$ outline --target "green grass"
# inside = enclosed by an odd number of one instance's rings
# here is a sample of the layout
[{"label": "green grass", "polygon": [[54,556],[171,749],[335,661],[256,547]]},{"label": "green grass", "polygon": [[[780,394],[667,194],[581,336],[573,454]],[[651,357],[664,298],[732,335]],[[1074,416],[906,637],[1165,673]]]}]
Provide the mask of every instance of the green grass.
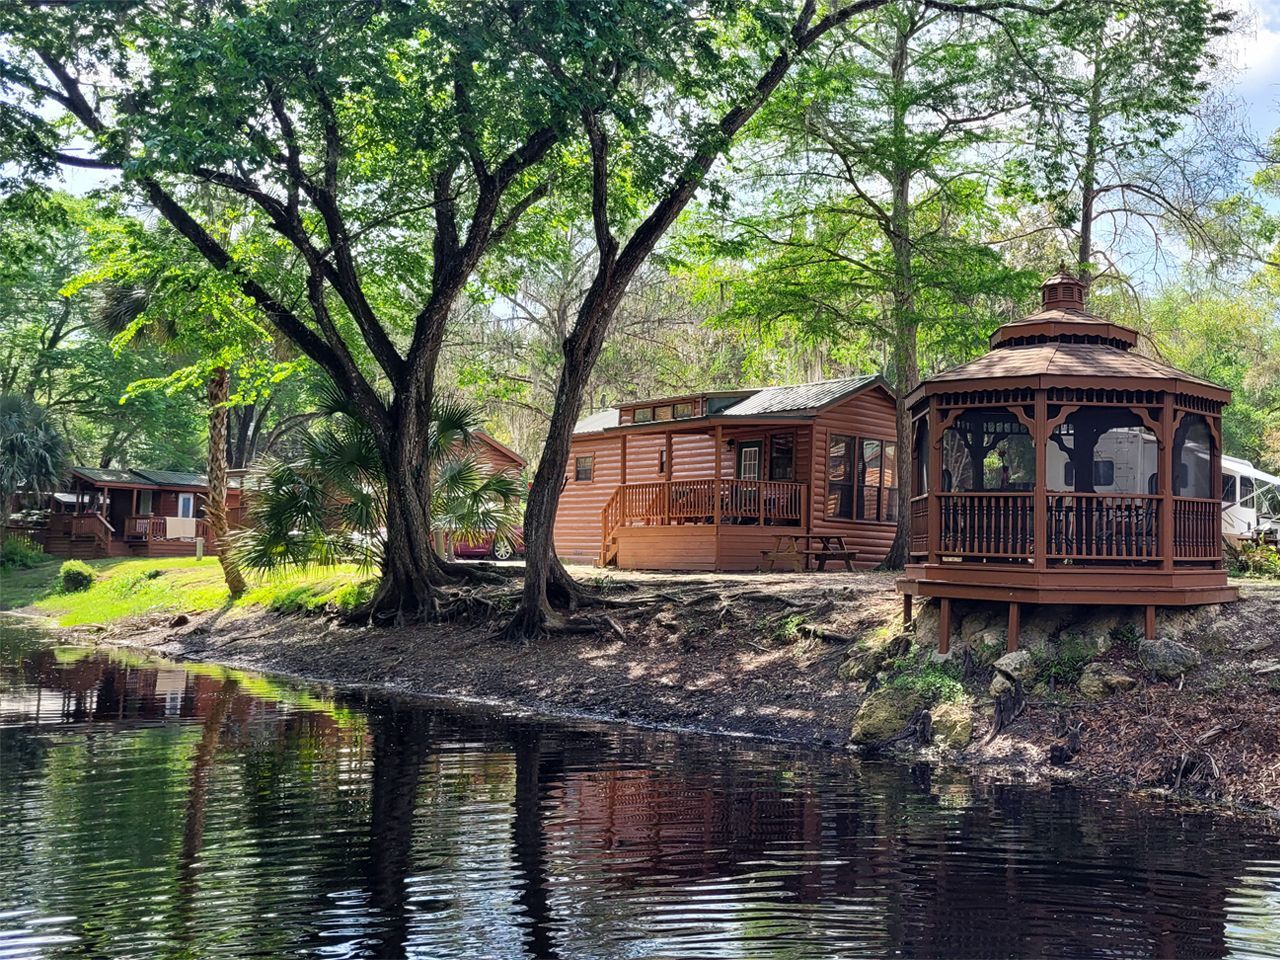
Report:
[{"label": "green grass", "polygon": [[[30,607],[63,625],[106,624],[136,616],[159,613],[203,613],[227,606],[229,598],[217,559],[173,558],[140,559],[114,558],[89,562],[98,577],[89,589],[76,593],[58,593],[59,563],[55,560],[28,570],[5,571],[0,576],[0,610]],[[351,564],[317,569],[305,569],[250,580],[249,591],[233,605],[238,608],[258,607],[284,613],[313,612],[330,606],[349,611],[371,596],[374,580]]]}]

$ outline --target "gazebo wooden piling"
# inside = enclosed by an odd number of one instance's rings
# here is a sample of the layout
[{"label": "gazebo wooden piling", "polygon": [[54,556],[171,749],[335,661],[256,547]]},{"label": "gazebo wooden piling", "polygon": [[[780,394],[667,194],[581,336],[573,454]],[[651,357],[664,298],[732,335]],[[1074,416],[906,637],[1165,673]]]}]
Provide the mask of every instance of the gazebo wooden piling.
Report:
[{"label": "gazebo wooden piling", "polygon": [[904,618],[910,621],[913,596],[939,599],[939,651],[948,652],[953,600],[1005,601],[1009,604],[1008,649],[1017,649],[1023,603],[1143,606],[1146,635],[1154,636],[1156,606],[1186,606],[1235,600],[1238,592],[1227,584],[1220,536],[1221,412],[1231,398],[1228,390],[1134,352],[1139,334],[1087,311],[1084,283],[1062,270],[1043,283],[1041,311],[1003,326],[992,336],[990,353],[924,381],[908,398],[913,420],[910,560],[898,587],[904,595]]}]

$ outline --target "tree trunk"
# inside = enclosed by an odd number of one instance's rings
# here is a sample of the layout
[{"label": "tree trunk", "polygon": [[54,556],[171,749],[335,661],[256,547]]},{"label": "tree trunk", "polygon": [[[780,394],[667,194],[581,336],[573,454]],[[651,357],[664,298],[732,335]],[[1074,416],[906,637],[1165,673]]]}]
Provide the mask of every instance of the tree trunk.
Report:
[{"label": "tree trunk", "polygon": [[386,438],[382,454],[387,483],[386,534],[379,585],[372,601],[371,613],[373,617],[399,622],[436,618],[441,612],[442,588],[453,580],[442,567],[432,548],[430,513],[430,477],[426,456],[430,418],[421,404],[398,402],[393,412],[395,426]]},{"label": "tree trunk", "polygon": [[574,331],[564,342],[565,362],[558,381],[555,403],[547,437],[527,501],[524,520],[525,576],[521,602],[505,632],[505,638],[525,641],[540,637],[557,618],[550,601],[571,611],[591,598],[569,575],[554,553],[553,528],[571,446],[573,430],[580,409],[590,374],[599,355],[608,324],[622,291],[612,290],[605,294],[610,285],[605,281],[587,298]]},{"label": "tree trunk", "polygon": [[[1103,69],[1099,58],[1095,60],[1093,66],[1093,78],[1086,121],[1088,125],[1085,146],[1085,156],[1081,171],[1081,212],[1079,244],[1077,254],[1077,273],[1087,289],[1090,282],[1093,244],[1092,235],[1097,194],[1097,169],[1102,120],[1101,115],[1101,74]],[[1099,38],[1100,48],[1103,41]]]},{"label": "tree trunk", "polygon": [[208,424],[208,476],[209,490],[206,512],[214,551],[219,560],[230,595],[234,598],[246,592],[246,584],[228,545],[228,526],[226,500],[228,473],[226,453],[229,412],[227,405],[230,390],[229,373],[225,367],[219,367],[206,386],[209,405]]},{"label": "tree trunk", "polygon": [[911,99],[903,94],[910,54],[908,32],[900,28],[890,69],[894,90],[892,123],[895,154],[888,239],[894,256],[893,294],[890,323],[893,337],[893,384],[896,395],[896,456],[894,466],[896,489],[897,524],[894,539],[879,569],[900,569],[905,566],[909,553],[911,488],[907,480],[909,472],[901,469],[903,463],[909,463],[912,454],[911,417],[906,395],[919,383],[918,352],[918,321],[915,310],[914,267],[914,242],[911,217],[911,168],[908,158],[909,145],[905,106]]}]

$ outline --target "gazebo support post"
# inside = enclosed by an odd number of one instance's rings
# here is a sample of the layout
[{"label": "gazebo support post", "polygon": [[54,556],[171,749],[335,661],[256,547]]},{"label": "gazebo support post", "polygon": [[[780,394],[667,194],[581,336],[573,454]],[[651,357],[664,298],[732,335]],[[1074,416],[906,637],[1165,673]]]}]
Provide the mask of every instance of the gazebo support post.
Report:
[{"label": "gazebo support post", "polygon": [[1151,641],[1156,639],[1156,606],[1152,604],[1145,605],[1144,616],[1144,635],[1147,640]]},{"label": "gazebo support post", "polygon": [[1019,647],[1020,623],[1020,603],[1016,601],[1011,601],[1008,606],[1007,648],[1007,652],[1015,652]]},{"label": "gazebo support post", "polygon": [[939,601],[939,626],[938,651],[940,655],[945,656],[950,653],[951,613],[951,599],[943,596]]}]

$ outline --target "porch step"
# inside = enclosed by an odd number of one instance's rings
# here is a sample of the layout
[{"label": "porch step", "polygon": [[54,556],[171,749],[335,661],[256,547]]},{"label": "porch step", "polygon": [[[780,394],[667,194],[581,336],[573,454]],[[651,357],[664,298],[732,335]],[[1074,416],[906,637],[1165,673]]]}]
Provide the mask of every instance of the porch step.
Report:
[{"label": "porch step", "polygon": [[618,550],[618,544],[616,538],[610,538],[603,548],[601,556],[601,566],[606,567],[616,565]]}]

